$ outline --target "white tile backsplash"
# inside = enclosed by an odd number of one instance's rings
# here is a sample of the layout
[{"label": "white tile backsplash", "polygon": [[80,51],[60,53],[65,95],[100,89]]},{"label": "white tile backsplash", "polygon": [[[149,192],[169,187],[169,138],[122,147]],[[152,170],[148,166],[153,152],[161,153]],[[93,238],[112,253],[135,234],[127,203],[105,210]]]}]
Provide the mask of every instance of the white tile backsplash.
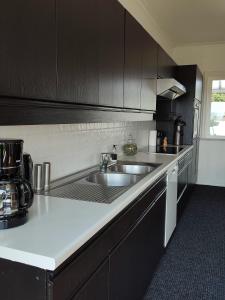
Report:
[{"label": "white tile backsplash", "polygon": [[119,145],[121,150],[122,145],[126,142],[128,135],[131,133],[136,140],[139,149],[146,147],[148,145],[149,131],[156,128],[154,120],[149,122],[128,122],[106,123],[93,123],[71,124],[49,125],[9,126],[0,126],[0,138],[20,138],[24,140],[24,151],[30,153],[33,159],[34,163],[41,163],[44,161],[50,161],[52,165],[52,179],[58,178],[66,175],[97,164],[99,161],[99,156],[101,152],[110,151],[112,150],[112,145],[115,144]]}]

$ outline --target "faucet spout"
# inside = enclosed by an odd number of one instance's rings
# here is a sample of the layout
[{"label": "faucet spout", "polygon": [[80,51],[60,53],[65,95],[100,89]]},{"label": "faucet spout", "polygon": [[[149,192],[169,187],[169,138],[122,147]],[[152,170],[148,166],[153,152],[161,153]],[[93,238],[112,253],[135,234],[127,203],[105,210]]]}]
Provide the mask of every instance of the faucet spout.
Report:
[{"label": "faucet spout", "polygon": [[109,163],[111,159],[110,158],[110,153],[101,153],[100,168],[100,172],[105,173],[107,172],[108,163]]}]

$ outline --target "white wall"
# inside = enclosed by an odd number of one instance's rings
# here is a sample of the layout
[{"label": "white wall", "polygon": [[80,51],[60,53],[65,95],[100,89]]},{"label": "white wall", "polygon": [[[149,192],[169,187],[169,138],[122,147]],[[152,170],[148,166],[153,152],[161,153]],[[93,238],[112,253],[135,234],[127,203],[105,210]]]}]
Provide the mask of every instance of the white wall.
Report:
[{"label": "white wall", "polygon": [[[198,181],[199,184],[204,184],[220,186],[225,186],[225,140],[213,140],[201,139],[200,142],[199,161],[198,170],[199,168]],[[225,72],[225,43],[223,44],[195,45],[186,46],[180,47],[175,48],[173,54],[178,64],[198,64],[200,68],[204,75],[211,72]],[[203,96],[203,112],[204,108],[205,99]],[[203,127],[203,121],[202,124]]]},{"label": "white wall", "polygon": [[55,125],[43,125],[21,126],[0,126],[0,138],[20,138],[24,140],[24,150],[32,155],[34,163],[41,163],[44,161],[50,161],[52,165],[52,180],[94,165],[99,163],[100,152],[112,151],[112,145],[117,144],[121,145],[124,144],[129,134],[132,133],[138,145],[139,149],[148,146],[149,129],[155,129],[155,121],[150,122],[132,122],[110,123],[94,123]]},{"label": "white wall", "polygon": [[199,167],[198,182],[199,184],[203,184],[219,186],[225,186],[225,155],[224,157],[225,149],[225,141],[223,140],[216,140],[218,141],[212,140],[204,140],[203,138],[200,142],[200,146]]},{"label": "white wall", "polygon": [[153,14],[150,14],[149,9],[145,6],[144,1],[136,0],[118,0],[126,9],[130,14],[136,18],[136,19],[145,29],[155,40],[166,52],[172,56],[173,54],[173,45],[171,41],[162,29],[159,24],[155,21],[154,16]]},{"label": "white wall", "polygon": [[173,56],[178,64],[198,64],[202,72],[221,71],[225,71],[225,42],[224,44],[219,44],[198,45],[194,45],[186,46],[174,48],[173,52]]}]

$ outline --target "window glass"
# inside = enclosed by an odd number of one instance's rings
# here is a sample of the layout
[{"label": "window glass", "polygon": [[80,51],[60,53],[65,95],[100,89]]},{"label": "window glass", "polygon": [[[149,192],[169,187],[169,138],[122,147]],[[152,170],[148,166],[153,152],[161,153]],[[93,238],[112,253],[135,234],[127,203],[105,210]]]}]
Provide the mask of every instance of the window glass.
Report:
[{"label": "window glass", "polygon": [[222,80],[212,80],[212,84],[211,88],[212,94],[211,92],[211,97],[210,118],[210,135],[217,136],[225,136],[225,79],[220,79]]},{"label": "window glass", "polygon": [[221,88],[224,89],[225,89],[225,80],[221,80]]},{"label": "window glass", "polygon": [[215,89],[219,89],[219,80],[213,80],[212,83],[212,89],[214,90]]}]

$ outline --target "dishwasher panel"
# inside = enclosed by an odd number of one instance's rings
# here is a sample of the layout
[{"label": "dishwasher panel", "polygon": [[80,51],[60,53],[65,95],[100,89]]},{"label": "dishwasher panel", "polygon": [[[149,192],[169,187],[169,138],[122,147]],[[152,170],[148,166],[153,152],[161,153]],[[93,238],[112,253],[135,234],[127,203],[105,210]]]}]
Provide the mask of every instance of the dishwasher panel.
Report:
[{"label": "dishwasher panel", "polygon": [[177,184],[178,172],[178,168],[177,163],[170,168],[168,169],[167,176],[167,182],[166,203],[165,223],[165,227],[164,248],[167,244],[176,226],[177,210]]}]

